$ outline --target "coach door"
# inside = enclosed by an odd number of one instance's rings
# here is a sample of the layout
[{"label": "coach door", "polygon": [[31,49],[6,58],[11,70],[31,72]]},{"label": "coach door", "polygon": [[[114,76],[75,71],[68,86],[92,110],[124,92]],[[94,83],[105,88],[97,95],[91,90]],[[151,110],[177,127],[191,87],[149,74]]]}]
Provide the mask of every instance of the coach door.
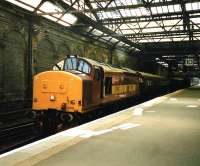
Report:
[{"label": "coach door", "polygon": [[93,93],[92,91],[93,97],[93,103],[97,103],[101,101],[101,99],[103,96],[103,69],[100,67],[96,67],[94,68],[94,72],[93,87]]}]

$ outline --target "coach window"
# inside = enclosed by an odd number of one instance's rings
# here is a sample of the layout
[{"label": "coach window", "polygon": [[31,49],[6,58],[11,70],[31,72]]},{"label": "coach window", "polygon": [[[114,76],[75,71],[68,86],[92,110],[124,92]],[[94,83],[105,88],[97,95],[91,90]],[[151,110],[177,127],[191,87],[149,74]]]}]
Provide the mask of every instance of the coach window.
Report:
[{"label": "coach window", "polygon": [[106,77],[105,80],[105,95],[113,94],[112,93],[112,77]]}]

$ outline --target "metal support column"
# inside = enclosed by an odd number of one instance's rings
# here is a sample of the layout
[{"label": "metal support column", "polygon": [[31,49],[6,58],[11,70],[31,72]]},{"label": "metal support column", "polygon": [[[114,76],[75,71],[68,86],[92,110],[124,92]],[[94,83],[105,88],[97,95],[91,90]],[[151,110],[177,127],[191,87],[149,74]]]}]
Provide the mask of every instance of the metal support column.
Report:
[{"label": "metal support column", "polygon": [[33,26],[32,19],[30,16],[29,20],[28,29],[28,42],[27,57],[27,90],[26,95],[27,93],[27,99],[30,100],[31,100],[32,96],[32,40]]},{"label": "metal support column", "polygon": [[113,62],[113,48],[110,48],[109,51],[109,64],[111,64],[112,66]]}]

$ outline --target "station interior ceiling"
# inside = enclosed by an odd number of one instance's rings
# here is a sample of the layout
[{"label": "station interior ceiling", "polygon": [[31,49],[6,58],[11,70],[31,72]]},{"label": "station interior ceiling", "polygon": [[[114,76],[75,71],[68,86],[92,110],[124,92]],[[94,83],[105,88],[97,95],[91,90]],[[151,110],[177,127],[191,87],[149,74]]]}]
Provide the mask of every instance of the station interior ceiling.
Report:
[{"label": "station interior ceiling", "polygon": [[28,0],[5,0],[32,12],[34,16],[44,17],[58,23],[75,32],[92,39],[100,41],[107,44],[110,49],[117,48],[127,52],[132,56],[136,56],[141,57],[175,71],[178,72],[185,72],[185,71],[199,74],[200,68],[200,16],[200,0],[117,0]]}]

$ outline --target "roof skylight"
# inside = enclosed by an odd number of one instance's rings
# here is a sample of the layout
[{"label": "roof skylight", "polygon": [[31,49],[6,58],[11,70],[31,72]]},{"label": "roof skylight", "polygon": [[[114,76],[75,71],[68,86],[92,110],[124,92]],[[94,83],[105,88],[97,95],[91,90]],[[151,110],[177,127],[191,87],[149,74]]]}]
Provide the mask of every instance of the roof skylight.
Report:
[{"label": "roof skylight", "polygon": [[[85,23],[82,23],[85,35],[89,35],[95,39],[111,43],[119,43],[116,45],[124,47],[130,41],[140,44],[144,42],[155,42],[178,41],[198,40],[200,38],[199,34],[200,24],[200,2],[196,1],[195,2],[187,0],[182,3],[180,1],[168,0],[155,0],[151,1],[135,0],[116,0],[112,1],[106,0],[89,0],[89,4],[84,0],[61,0],[54,2],[55,1],[27,0],[5,0],[32,12],[35,12],[39,15],[65,26],[70,26],[76,23],[79,17],[76,15],[83,15],[86,19],[87,24],[88,18],[92,21],[96,21],[97,27],[93,24],[85,26]],[[110,33],[97,26],[103,26],[109,29]],[[66,4],[66,8],[60,8],[64,4]],[[184,12],[186,17],[183,18]],[[127,40],[123,40],[126,36]],[[184,11],[184,4],[186,11]],[[80,19],[80,21],[84,19]]]}]

